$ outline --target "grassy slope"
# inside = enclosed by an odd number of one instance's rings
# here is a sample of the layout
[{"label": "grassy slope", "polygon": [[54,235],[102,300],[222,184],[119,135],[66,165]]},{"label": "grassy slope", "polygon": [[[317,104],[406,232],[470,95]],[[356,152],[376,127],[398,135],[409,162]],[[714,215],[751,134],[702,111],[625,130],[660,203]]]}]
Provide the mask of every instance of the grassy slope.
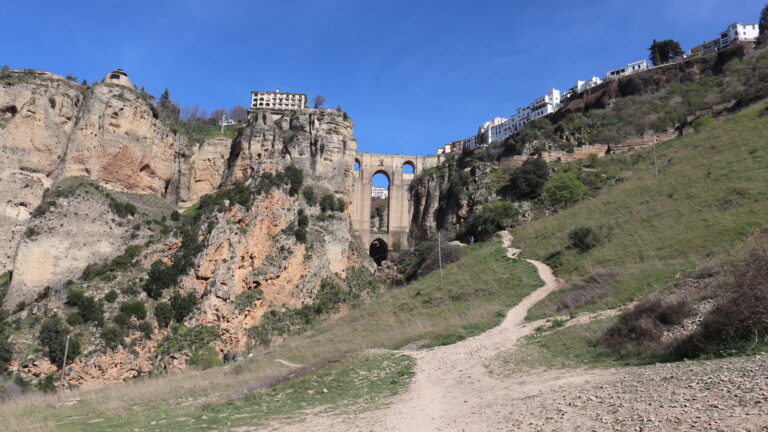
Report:
[{"label": "grassy slope", "polygon": [[[392,381],[391,370],[397,370],[396,377],[408,376],[407,365],[387,366],[388,356],[379,356],[373,363],[359,362],[356,353],[372,348],[397,348],[413,340],[436,337],[440,340],[455,340],[478,332],[498,321],[499,311],[509,308],[541,284],[534,267],[524,261],[508,259],[498,241],[466,247],[463,259],[445,268],[445,288],[440,289],[439,274],[435,272],[405,287],[391,291],[336,320],[322,325],[304,334],[291,338],[264,355],[236,366],[135,382],[94,391],[83,391],[64,398],[80,397],[79,403],[54,410],[55,396],[41,396],[0,406],[0,422],[6,422],[11,430],[52,430],[57,422],[56,430],[101,430],[112,427],[116,430],[148,429],[155,420],[158,430],[174,430],[204,423],[202,416],[209,412],[225,418],[247,413],[232,425],[267,420],[270,416],[290,414],[291,409],[268,398],[249,398],[233,404],[221,402],[219,398],[259,381],[284,374],[291,369],[273,361],[278,358],[301,364],[322,364],[309,379],[322,381],[327,374],[341,374],[349,385],[341,385],[327,402],[333,406],[356,396],[355,376],[366,370],[389,371],[381,373],[386,382],[372,385],[392,393],[405,387],[398,384],[390,388],[386,383]],[[276,391],[290,393],[303,384],[290,384]],[[263,406],[262,413],[255,417],[254,407]],[[332,359],[341,359],[341,364],[326,364]],[[304,404],[303,399],[292,408],[297,411]],[[305,406],[316,407],[323,405],[315,401]],[[87,423],[91,419],[103,419],[97,423]]]},{"label": "grassy slope", "polygon": [[[538,220],[516,229],[513,233],[516,245],[522,247],[526,256],[544,260],[550,253],[566,248],[568,232],[574,227],[586,223],[595,225],[607,235],[600,245],[584,254],[567,251],[556,273],[571,283],[600,271],[617,271],[619,278],[617,290],[610,297],[576,311],[610,308],[645,296],[717,255],[726,254],[756,228],[768,223],[768,116],[762,116],[766,109],[762,105],[731,116],[699,132],[658,145],[659,176],[655,179],[652,149],[610,156],[600,161],[606,171],[631,168],[633,173],[626,181],[551,217]],[[531,310],[528,319],[535,319],[554,314],[553,303],[560,294],[556,292]]]}]

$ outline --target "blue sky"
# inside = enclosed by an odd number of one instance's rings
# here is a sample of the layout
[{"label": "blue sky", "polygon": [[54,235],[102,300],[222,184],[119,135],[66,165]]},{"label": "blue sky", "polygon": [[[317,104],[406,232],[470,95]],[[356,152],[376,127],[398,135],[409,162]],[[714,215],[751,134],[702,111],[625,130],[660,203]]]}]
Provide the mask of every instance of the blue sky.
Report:
[{"label": "blue sky", "polygon": [[5,1],[0,21],[5,40],[0,51],[0,63],[16,68],[36,68],[95,81],[113,68],[123,67],[134,83],[158,96],[166,86],[181,106],[198,104],[207,110],[249,103],[250,90],[282,90],[326,96],[328,107],[342,106],[354,120],[359,151],[386,153],[431,154],[442,144],[474,134],[479,124],[495,116],[509,116],[516,107],[525,105],[551,87],[566,89],[576,81],[645,57],[652,39],[676,38],[686,49],[706,39],[712,39],[731,22],[756,22],[764,2],[744,0],[550,1],[378,1],[353,0],[211,1],[120,1],[94,0],[86,1]]}]

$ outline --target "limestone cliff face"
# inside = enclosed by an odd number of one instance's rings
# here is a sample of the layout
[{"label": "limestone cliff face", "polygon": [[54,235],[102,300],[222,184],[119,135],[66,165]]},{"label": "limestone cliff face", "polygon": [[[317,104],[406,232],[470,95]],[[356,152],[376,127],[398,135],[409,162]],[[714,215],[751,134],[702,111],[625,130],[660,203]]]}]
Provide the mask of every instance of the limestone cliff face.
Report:
[{"label": "limestone cliff face", "polygon": [[[69,280],[99,301],[109,289],[120,293],[117,303],[105,303],[105,324],[109,326],[121,303],[131,298],[141,298],[152,312],[155,303],[141,289],[149,267],[157,259],[170,263],[181,242],[169,218],[172,210],[188,208],[205,196],[237,183],[256,185],[264,174],[281,172],[290,164],[302,169],[305,185],[311,186],[319,196],[329,193],[346,200],[353,185],[356,143],[350,118],[333,110],[303,110],[288,112],[254,112],[233,139],[216,135],[194,145],[156,120],[150,105],[130,86],[99,83],[90,88],[50,74],[0,72],[0,272],[14,271],[3,307],[11,311],[22,301],[32,304],[18,315],[67,316],[74,310],[52,295],[36,301],[46,286],[56,289]],[[225,201],[226,211],[206,213],[199,229],[202,251],[174,288],[184,293],[195,293],[199,303],[183,324],[190,326],[213,326],[220,337],[211,343],[219,350],[243,350],[250,342],[247,329],[259,325],[265,313],[292,309],[313,302],[324,278],[333,277],[341,281],[349,268],[372,265],[353,249],[348,212],[324,213],[282,185],[263,193],[254,193],[253,205],[246,207]],[[67,381],[88,388],[155,371],[186,368],[189,350],[158,356],[158,345],[168,332],[153,321],[153,338],[145,339],[134,327],[125,339],[133,348],[107,348],[94,324],[74,326],[85,349],[68,371]],[[39,352],[36,328],[29,327],[11,337],[19,348],[11,368],[29,379],[39,379],[55,369]],[[80,277],[88,264],[107,264],[131,245],[142,250],[132,265],[85,281]],[[294,233],[300,211],[309,217],[306,240],[298,241]],[[129,215],[115,208],[116,204],[135,206]],[[171,289],[158,301],[168,301]]]},{"label": "limestone cliff face", "polygon": [[149,107],[136,92],[122,85],[97,84],[88,92],[77,123],[71,138],[59,177],[85,176],[112,189],[127,192],[165,196],[173,179],[177,175],[179,150],[186,145],[186,140],[175,135],[154,118]]},{"label": "limestone cliff face", "polygon": [[39,204],[45,190],[50,184],[66,153],[69,138],[75,126],[77,116],[83,103],[84,89],[77,84],[54,75],[14,74],[13,80],[0,81],[0,198],[0,273],[12,269],[17,247],[33,209]]},{"label": "limestone cliff face", "polygon": [[302,169],[312,180],[316,186],[340,194],[346,194],[352,187],[354,159],[357,147],[353,134],[353,123],[344,114],[331,110],[302,110],[277,114],[261,111],[252,114],[246,127],[234,140],[229,158],[229,166],[223,183],[229,183],[276,170],[277,168],[291,163]]}]

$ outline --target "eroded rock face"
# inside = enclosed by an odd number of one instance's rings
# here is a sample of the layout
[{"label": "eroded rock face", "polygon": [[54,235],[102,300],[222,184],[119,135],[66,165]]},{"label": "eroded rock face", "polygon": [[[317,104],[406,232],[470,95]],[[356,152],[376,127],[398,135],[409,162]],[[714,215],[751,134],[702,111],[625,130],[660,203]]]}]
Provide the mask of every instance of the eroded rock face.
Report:
[{"label": "eroded rock face", "polygon": [[224,136],[219,136],[205,140],[196,150],[188,160],[181,164],[178,204],[182,207],[188,207],[198,201],[201,196],[218,190],[222,183],[228,164],[228,160],[232,145],[232,140]]},{"label": "eroded rock face", "polygon": [[177,160],[179,147],[186,144],[186,140],[175,135],[153,118],[152,113],[148,105],[142,101],[138,93],[124,86],[109,84],[97,84],[89,91],[78,122],[70,141],[60,177],[85,176],[112,189],[127,192],[165,196],[173,178],[177,173]]},{"label": "eroded rock face", "polygon": [[275,114],[264,111],[258,111],[252,114],[246,127],[233,142],[232,148],[229,158],[229,166],[224,183],[228,184],[257,176],[264,172],[273,172],[291,163],[302,169],[307,177],[312,179],[314,185],[344,196],[351,189],[354,171],[354,161],[357,145],[353,135],[353,124],[344,114],[331,110],[302,110]]},{"label": "eroded rock face", "polygon": [[33,219],[20,242],[13,266],[14,272],[11,284],[3,304],[10,309],[21,301],[31,302],[47,285],[56,288],[69,279],[77,279],[89,263],[103,264],[123,252],[130,241],[130,218],[123,220],[111,211],[108,199],[104,195],[86,187],[77,191],[74,195],[57,199],[55,203],[45,214]]}]

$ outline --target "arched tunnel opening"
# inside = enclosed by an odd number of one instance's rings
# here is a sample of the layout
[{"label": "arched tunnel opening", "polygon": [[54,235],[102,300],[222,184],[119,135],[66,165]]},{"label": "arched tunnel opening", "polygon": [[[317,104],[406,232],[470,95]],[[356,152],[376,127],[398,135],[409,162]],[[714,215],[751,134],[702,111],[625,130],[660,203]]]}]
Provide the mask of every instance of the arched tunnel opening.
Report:
[{"label": "arched tunnel opening", "polygon": [[369,250],[369,255],[373,258],[377,265],[377,266],[381,266],[382,262],[386,261],[388,254],[388,246],[385,241],[379,238],[374,240],[370,245]]}]

